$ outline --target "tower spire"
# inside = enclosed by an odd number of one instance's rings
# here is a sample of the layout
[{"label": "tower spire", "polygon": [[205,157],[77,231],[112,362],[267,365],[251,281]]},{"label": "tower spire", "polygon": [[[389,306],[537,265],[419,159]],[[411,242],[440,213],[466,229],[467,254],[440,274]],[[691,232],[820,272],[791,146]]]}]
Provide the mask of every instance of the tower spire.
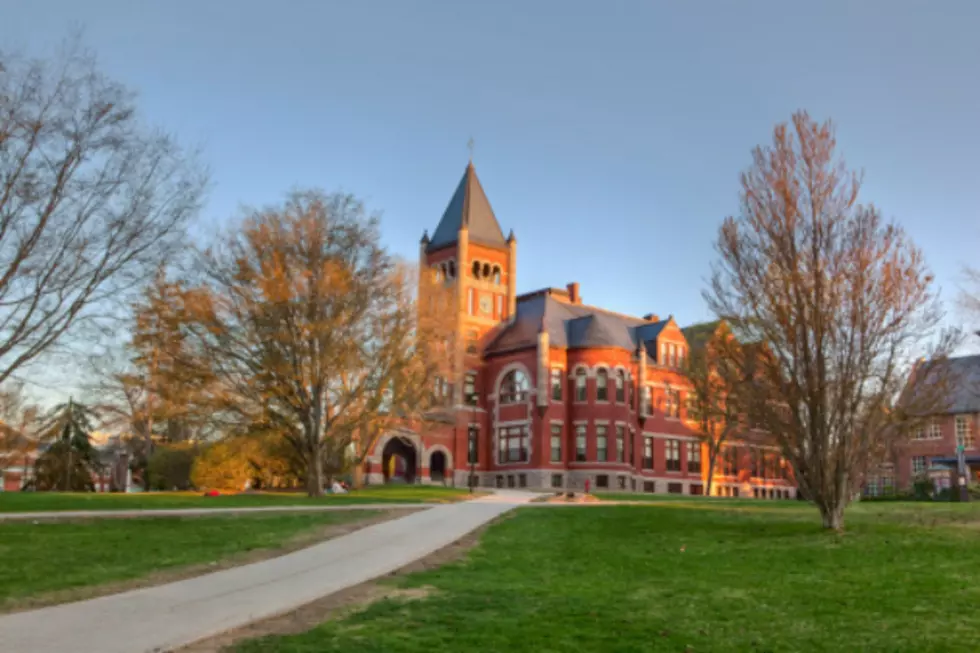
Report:
[{"label": "tower spire", "polygon": [[470,137],[467,143],[467,147],[469,151],[469,164],[472,165],[473,161],[475,147],[475,143],[474,138]]}]

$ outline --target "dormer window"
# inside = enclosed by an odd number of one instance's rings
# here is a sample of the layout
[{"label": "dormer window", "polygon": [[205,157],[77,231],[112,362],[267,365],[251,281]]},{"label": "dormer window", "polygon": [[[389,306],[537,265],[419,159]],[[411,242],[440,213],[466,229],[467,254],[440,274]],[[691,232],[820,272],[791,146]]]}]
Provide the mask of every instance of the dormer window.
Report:
[{"label": "dormer window", "polygon": [[596,397],[597,401],[608,401],[608,372],[604,369],[599,369],[596,376],[597,395]]},{"label": "dormer window", "polygon": [[615,399],[617,403],[625,403],[625,372],[622,370],[617,370],[615,378],[616,390]]}]

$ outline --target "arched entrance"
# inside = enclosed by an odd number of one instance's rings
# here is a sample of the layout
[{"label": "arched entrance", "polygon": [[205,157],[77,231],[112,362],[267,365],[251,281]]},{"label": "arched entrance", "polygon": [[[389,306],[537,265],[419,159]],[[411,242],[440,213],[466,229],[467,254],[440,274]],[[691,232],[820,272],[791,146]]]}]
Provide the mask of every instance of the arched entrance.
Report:
[{"label": "arched entrance", "polygon": [[417,472],[417,452],[409,439],[401,437],[393,437],[385,444],[382,455],[382,460],[384,479],[386,483],[404,483],[411,484],[415,483]]},{"label": "arched entrance", "polygon": [[430,455],[429,471],[430,479],[435,482],[442,482],[445,480],[446,466],[446,455],[441,451],[435,451]]}]

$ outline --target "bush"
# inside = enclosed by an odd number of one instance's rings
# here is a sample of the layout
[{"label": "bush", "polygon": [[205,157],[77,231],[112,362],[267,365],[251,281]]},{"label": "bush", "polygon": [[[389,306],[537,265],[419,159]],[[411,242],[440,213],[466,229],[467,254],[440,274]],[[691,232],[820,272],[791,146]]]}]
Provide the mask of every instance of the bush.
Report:
[{"label": "bush", "polygon": [[207,446],[195,459],[191,471],[191,480],[196,487],[243,491],[247,486],[255,489],[266,488],[294,487],[299,483],[290,460],[280,446],[281,440],[275,437],[235,436]]},{"label": "bush", "polygon": [[162,446],[156,449],[150,457],[147,466],[147,471],[150,490],[186,490],[192,488],[191,471],[197,452],[195,445],[186,443],[181,444]]}]

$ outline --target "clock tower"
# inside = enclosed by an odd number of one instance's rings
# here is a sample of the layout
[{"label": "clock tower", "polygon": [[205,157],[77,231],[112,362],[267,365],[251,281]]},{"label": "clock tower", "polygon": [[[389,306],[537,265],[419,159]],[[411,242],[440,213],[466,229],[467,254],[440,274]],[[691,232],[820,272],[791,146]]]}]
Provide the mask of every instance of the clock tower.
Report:
[{"label": "clock tower", "polygon": [[516,306],[516,239],[512,231],[505,238],[471,162],[470,162],[431,238],[425,233],[420,244],[420,271],[431,270],[437,279],[452,288],[455,301],[455,349],[453,365],[454,398],[463,397],[463,380],[466,371],[479,365],[482,348],[488,333],[514,318]]}]

